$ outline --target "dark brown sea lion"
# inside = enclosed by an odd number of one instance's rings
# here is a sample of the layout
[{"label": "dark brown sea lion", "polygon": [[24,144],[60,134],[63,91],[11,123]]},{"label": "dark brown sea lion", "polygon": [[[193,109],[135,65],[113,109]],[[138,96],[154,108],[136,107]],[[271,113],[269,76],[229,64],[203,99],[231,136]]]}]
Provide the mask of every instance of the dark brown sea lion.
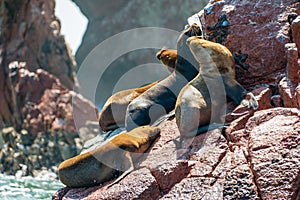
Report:
[{"label": "dark brown sea lion", "polygon": [[127,130],[131,130],[138,126],[152,124],[156,120],[167,113],[168,113],[174,109],[177,97],[182,87],[195,77],[198,73],[198,64],[197,62],[191,53],[186,43],[188,37],[201,35],[200,27],[197,25],[192,25],[183,31],[179,37],[177,43],[177,53],[178,53],[175,66],[175,71],[165,79],[161,81],[157,84],[135,99],[128,105],[126,113],[125,126]]},{"label": "dark brown sea lion", "polygon": [[95,186],[110,180],[121,172],[124,172],[114,183],[118,182],[134,169],[134,161],[142,155],[137,153],[144,153],[159,135],[160,129],[155,127],[147,126],[141,126],[129,132],[124,132],[114,137],[100,147],[89,152],[76,156],[65,161],[60,164],[58,170],[59,179],[68,187],[86,187]]},{"label": "dark brown sea lion", "polygon": [[199,132],[198,128],[207,125],[220,116],[219,112],[226,102],[226,95],[239,104],[241,103],[254,109],[258,109],[258,104],[253,94],[242,87],[235,79],[235,64],[234,59],[230,51],[223,45],[205,40],[198,37],[192,37],[187,40],[187,43],[192,53],[199,64],[199,74],[182,89],[177,100],[175,110],[176,121],[182,137],[189,137],[194,136]]},{"label": "dark brown sea lion", "polygon": [[[126,111],[127,107],[132,100],[136,98],[142,94],[150,88],[158,83],[159,81],[154,82],[139,88],[136,88],[120,91],[114,94],[107,100],[102,109],[98,117],[99,123],[101,130],[105,132],[109,131],[114,130],[119,127],[125,127],[125,119]],[[167,67],[170,72],[173,72],[174,70],[177,57],[177,51],[172,49],[161,49],[155,56]]]},{"label": "dark brown sea lion", "polygon": [[154,82],[139,88],[130,89],[121,91],[114,94],[107,100],[102,109],[98,117],[100,128],[105,132],[116,129],[116,128],[121,127],[125,125],[125,119],[126,111],[127,107],[131,101],[139,96],[147,90],[158,83],[158,81]]}]

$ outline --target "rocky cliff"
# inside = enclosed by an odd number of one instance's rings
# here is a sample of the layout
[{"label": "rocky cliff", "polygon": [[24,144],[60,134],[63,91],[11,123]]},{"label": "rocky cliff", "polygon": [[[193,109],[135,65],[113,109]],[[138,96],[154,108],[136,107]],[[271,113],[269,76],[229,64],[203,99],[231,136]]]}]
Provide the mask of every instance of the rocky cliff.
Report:
[{"label": "rocky cliff", "polygon": [[25,175],[34,175],[36,170],[53,168],[66,158],[76,155],[81,147],[82,141],[79,137],[77,129],[85,123],[75,123],[73,115],[75,109],[83,117],[94,114],[94,119],[97,113],[95,106],[78,94],[72,91],[77,85],[75,70],[76,64],[69,48],[60,32],[60,21],[54,16],[55,0],[0,0],[1,33],[0,38],[0,148],[0,173],[14,174],[20,170]]},{"label": "rocky cliff", "polygon": [[224,1],[211,1],[205,8],[197,14],[209,39],[225,44],[235,55],[237,63],[237,79],[247,87],[251,88],[259,103],[259,109],[254,111],[242,106],[238,106],[231,103],[227,104],[228,113],[224,117],[229,126],[225,132],[214,130],[185,141],[181,148],[176,147],[174,140],[180,136],[174,119],[167,120],[159,126],[162,130],[161,135],[152,148],[146,158],[137,163],[136,170],[128,175],[119,183],[109,188],[104,185],[87,188],[64,188],[54,194],[53,199],[267,199],[300,199],[300,150],[299,141],[300,137],[299,64],[299,26],[300,2],[296,0],[292,1],[246,1],[226,0]]}]

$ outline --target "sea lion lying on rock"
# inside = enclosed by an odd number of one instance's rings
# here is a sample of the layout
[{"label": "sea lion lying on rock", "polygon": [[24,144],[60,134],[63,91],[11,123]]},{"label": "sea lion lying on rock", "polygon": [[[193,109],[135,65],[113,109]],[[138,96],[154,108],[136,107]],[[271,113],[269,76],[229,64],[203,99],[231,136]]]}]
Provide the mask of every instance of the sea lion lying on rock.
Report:
[{"label": "sea lion lying on rock", "polygon": [[141,126],[129,132],[124,132],[114,137],[98,148],[89,152],[87,152],[69,159],[60,164],[58,170],[59,179],[68,187],[86,187],[95,186],[112,179],[122,171],[124,172],[113,184],[119,181],[134,169],[134,161],[142,155],[137,153],[144,153],[151,145],[159,135],[160,129],[155,127],[147,126]]},{"label": "sea lion lying on rock", "polygon": [[[188,37],[201,35],[200,27],[194,24],[183,31],[179,37],[177,43],[177,53],[178,53],[175,66],[175,71],[170,75],[166,78],[154,86],[149,89],[130,103],[127,108],[125,122],[125,126],[128,131],[133,129],[138,126],[145,125],[153,124],[158,118],[168,113],[174,109],[177,97],[182,87],[195,77],[198,73],[198,64],[197,62],[191,53],[186,43]],[[160,58],[164,55],[164,51],[160,53],[162,54],[157,56]]]},{"label": "sea lion lying on rock", "polygon": [[129,89],[121,91],[118,92],[114,94],[107,100],[102,109],[99,115],[99,124],[101,129],[105,132],[116,129],[116,128],[124,126],[125,122],[125,116],[127,107],[132,100],[139,96],[147,90],[158,83],[158,81],[154,82],[139,88]]},{"label": "sea lion lying on rock", "polygon": [[258,103],[253,94],[242,87],[235,79],[235,66],[234,59],[230,51],[223,45],[205,40],[198,37],[192,37],[187,40],[187,43],[194,57],[199,63],[199,74],[182,89],[178,97],[175,108],[176,123],[177,123],[180,133],[182,137],[192,137],[199,133],[203,128],[202,126],[207,125],[217,119],[220,115],[219,111],[220,111],[226,102],[226,95],[236,102],[238,104],[242,103],[243,104],[254,109],[258,109]]},{"label": "sea lion lying on rock", "polygon": [[[124,127],[125,123],[125,118],[127,106],[132,102],[132,100],[136,98],[142,94],[150,88],[158,83],[159,81],[154,82],[139,88],[130,89],[121,91],[114,94],[107,100],[102,109],[100,113],[98,118],[100,127],[102,131],[106,132],[112,130],[114,130],[119,127]],[[159,51],[155,56],[167,67],[170,72],[174,71],[177,55],[177,51],[172,49],[164,49]]]}]

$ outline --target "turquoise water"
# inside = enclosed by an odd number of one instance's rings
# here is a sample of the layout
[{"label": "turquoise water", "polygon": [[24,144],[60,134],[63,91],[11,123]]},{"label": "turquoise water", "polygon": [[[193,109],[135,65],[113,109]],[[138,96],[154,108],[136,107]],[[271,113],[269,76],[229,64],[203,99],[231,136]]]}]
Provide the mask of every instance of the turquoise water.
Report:
[{"label": "turquoise water", "polygon": [[52,195],[59,189],[65,186],[57,180],[43,180],[31,177],[26,177],[16,178],[15,176],[11,176],[0,174],[0,199],[3,200],[33,200],[48,199],[48,200],[52,199]]}]

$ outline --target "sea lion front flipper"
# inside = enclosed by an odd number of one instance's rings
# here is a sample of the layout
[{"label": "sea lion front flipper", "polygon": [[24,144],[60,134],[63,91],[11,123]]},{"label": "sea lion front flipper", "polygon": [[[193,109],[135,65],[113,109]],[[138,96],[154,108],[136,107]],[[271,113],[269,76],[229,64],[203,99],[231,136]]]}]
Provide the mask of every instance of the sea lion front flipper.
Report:
[{"label": "sea lion front flipper", "polygon": [[[117,179],[107,186],[107,188],[109,188],[115,184],[119,183],[121,180],[131,173],[134,169],[134,165],[132,159],[132,158],[129,152],[128,151],[125,155],[125,158],[127,158],[123,160],[123,164],[124,164],[127,169],[128,165],[130,167],[125,171],[122,173],[122,175],[117,178]],[[124,166],[120,167],[123,168]]]},{"label": "sea lion front flipper", "polygon": [[223,80],[225,85],[226,95],[231,98],[234,102],[238,104],[242,104],[248,107],[249,108],[253,108],[255,111],[258,107],[258,103],[255,97],[252,93],[247,91],[246,89],[235,80],[234,79],[223,76]]}]

